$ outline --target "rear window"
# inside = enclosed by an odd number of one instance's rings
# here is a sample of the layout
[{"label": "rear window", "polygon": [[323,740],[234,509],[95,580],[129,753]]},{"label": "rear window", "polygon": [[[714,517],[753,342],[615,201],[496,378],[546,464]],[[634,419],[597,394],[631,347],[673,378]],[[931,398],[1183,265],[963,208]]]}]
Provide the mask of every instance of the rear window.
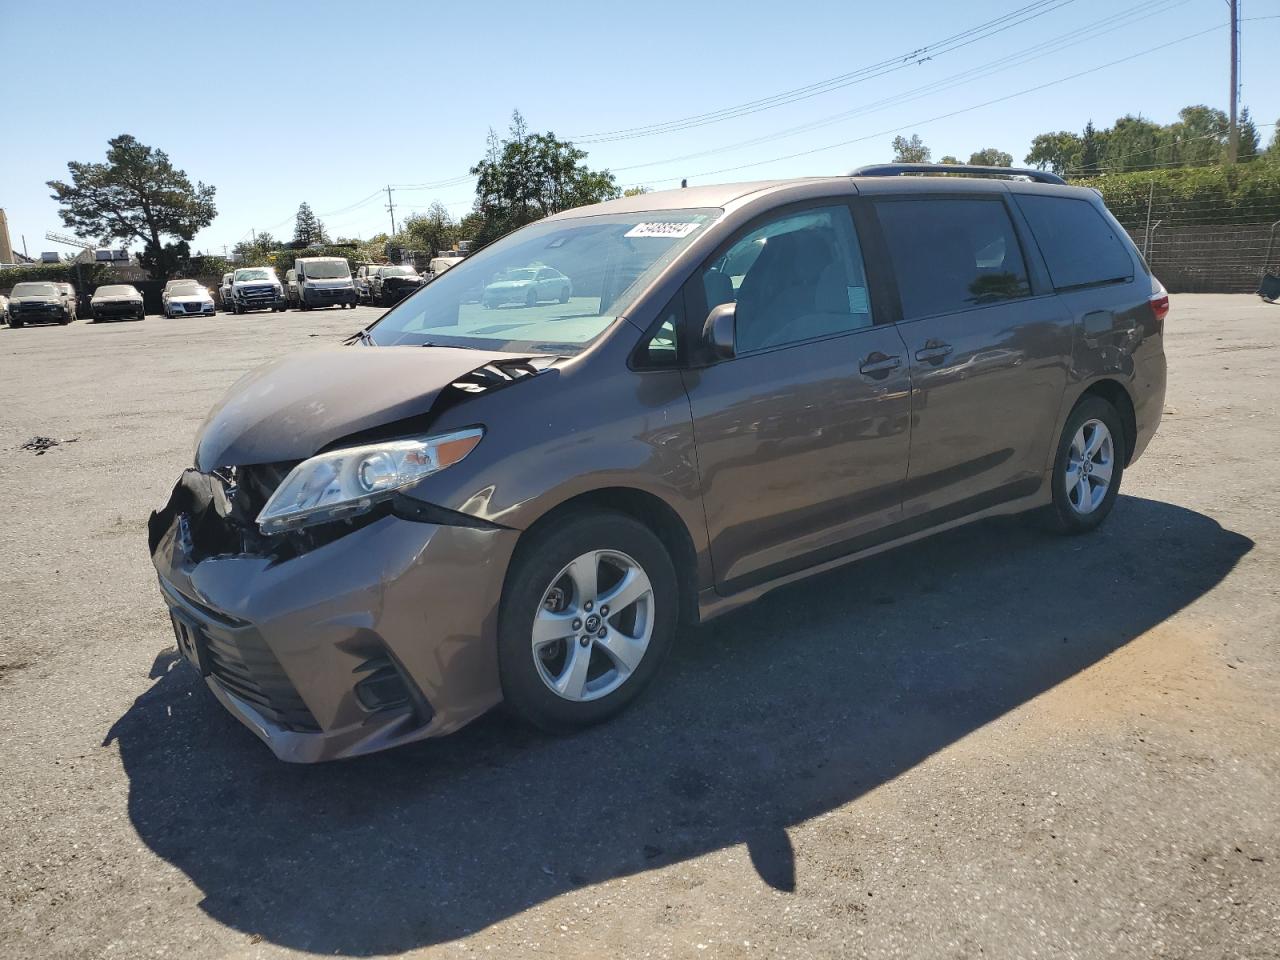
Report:
[{"label": "rear window", "polygon": [[1025,262],[1006,208],[998,198],[930,199],[884,200],[875,204],[895,271],[905,320],[959,311],[977,306],[1028,296],[1030,292]]},{"label": "rear window", "polygon": [[1130,280],[1134,273],[1133,261],[1124,242],[1117,236],[1111,225],[1093,203],[1081,199],[1036,195],[1023,195],[1016,198],[1035,235],[1055,289],[1061,289]]}]

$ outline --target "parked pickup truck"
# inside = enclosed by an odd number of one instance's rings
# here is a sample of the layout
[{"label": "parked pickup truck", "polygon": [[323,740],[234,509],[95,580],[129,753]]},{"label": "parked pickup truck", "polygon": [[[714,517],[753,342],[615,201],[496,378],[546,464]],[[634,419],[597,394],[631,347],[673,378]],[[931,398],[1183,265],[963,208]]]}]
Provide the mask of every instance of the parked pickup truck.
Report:
[{"label": "parked pickup truck", "polygon": [[235,314],[243,314],[251,310],[269,309],[274,312],[284,311],[287,305],[283,287],[273,268],[268,267],[251,267],[237,269],[232,276],[231,289],[231,307]]},{"label": "parked pickup truck", "polygon": [[369,276],[369,302],[385,306],[391,306],[418,290],[425,281],[412,266],[402,265],[384,265],[376,268]]}]

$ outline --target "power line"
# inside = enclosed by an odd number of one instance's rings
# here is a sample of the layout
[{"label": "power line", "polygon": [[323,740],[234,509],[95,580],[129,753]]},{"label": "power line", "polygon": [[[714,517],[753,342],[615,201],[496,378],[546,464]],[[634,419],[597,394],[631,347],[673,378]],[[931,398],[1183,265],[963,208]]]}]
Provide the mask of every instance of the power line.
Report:
[{"label": "power line", "polygon": [[770,142],[835,124],[857,116],[920,99],[935,91],[939,86],[972,82],[1027,63],[1129,26],[1136,20],[1183,5],[1190,0],[1144,0],[1136,5],[1102,20],[989,62],[891,96],[797,126],[746,140],[675,157],[610,168],[615,172],[622,172],[694,159]]},{"label": "power line", "polygon": [[578,135],[568,138],[577,144],[589,144],[628,139],[678,131],[751,114],[807,99],[894,71],[917,65],[992,36],[1070,4],[1075,0],[1037,0],[1032,3],[943,39],[840,75],[737,105],[675,119],[638,126]]},{"label": "power line", "polygon": [[[1103,64],[973,105],[865,135],[793,153],[733,166],[686,175],[686,178],[708,177],[811,155],[919,127],[1023,96],[1103,70],[1205,35],[1224,28],[1226,24],[1219,24],[1212,27],[1186,35]],[[682,178],[667,178],[656,182],[666,183],[676,181]]]}]

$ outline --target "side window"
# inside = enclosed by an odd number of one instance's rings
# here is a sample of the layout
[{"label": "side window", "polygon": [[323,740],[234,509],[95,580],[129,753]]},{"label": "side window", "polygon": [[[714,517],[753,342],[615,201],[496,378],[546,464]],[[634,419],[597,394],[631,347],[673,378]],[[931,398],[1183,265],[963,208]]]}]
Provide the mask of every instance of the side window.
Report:
[{"label": "side window", "polygon": [[656,326],[635,354],[636,365],[643,368],[666,367],[674,366],[681,361],[683,352],[680,342],[680,333],[684,314],[682,293],[677,293],[664,310]]},{"label": "side window", "polygon": [[708,309],[723,303],[736,302],[736,351],[745,353],[859,329],[872,324],[867,282],[860,246],[848,207],[840,205],[786,213],[740,238],[703,268],[702,279]]},{"label": "side window", "polygon": [[999,199],[971,198],[925,198],[878,201],[875,205],[897,280],[905,320],[963,310],[975,306],[1029,296],[1030,290],[1024,259],[1006,208]]},{"label": "side window", "polygon": [[1039,195],[1021,195],[1015,199],[1035,234],[1055,289],[1061,289],[1104,283],[1131,280],[1134,273],[1133,263],[1127,248],[1098,209],[1089,200]]}]

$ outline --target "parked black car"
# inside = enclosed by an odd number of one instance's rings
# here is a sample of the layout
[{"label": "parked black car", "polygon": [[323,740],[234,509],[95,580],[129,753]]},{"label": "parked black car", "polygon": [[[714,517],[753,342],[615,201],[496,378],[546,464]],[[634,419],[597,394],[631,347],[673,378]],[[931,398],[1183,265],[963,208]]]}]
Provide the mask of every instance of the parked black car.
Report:
[{"label": "parked black car", "polygon": [[12,327],[19,328],[31,323],[50,323],[69,324],[75,316],[58,284],[50,282],[24,282],[14,286],[10,294],[9,309],[9,322]]}]

